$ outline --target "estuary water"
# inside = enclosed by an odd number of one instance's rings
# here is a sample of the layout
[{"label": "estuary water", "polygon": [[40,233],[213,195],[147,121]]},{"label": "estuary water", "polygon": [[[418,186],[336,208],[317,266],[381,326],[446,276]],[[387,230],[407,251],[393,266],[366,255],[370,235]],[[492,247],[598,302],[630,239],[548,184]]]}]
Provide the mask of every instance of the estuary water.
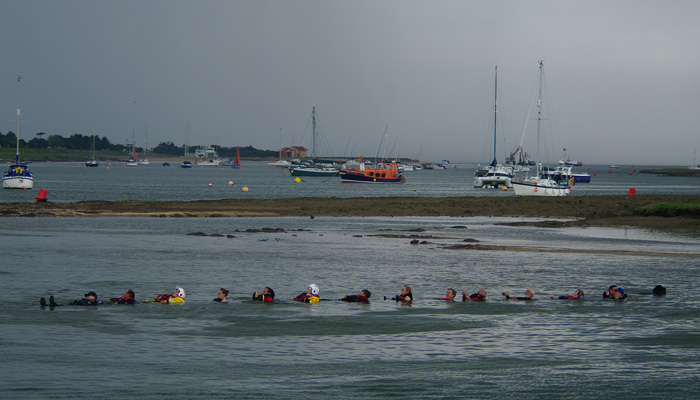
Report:
[{"label": "estuary water", "polygon": [[[517,398],[593,398],[609,392],[627,398],[696,398],[700,385],[700,303],[698,292],[700,242],[693,238],[632,229],[592,228],[552,229],[499,225],[510,218],[369,218],[281,218],[2,218],[0,239],[4,245],[0,279],[0,348],[2,373],[0,398],[69,399],[122,398],[252,399]],[[188,301],[183,305],[154,304],[39,307],[39,297],[52,295],[63,305],[95,290],[103,301],[133,288],[139,301],[172,291],[177,285],[186,288]],[[453,250],[445,247],[469,240],[498,246],[537,247],[540,251],[495,251]],[[438,301],[449,287],[472,293],[482,288],[488,291],[486,303]],[[313,305],[291,302],[312,281],[320,286],[323,302]],[[369,305],[332,301],[365,288],[373,292]],[[602,300],[600,293],[611,284],[619,284],[630,296],[624,301]],[[393,298],[405,283],[412,287],[416,300],[408,307],[383,298]],[[266,285],[276,290],[276,303],[262,304],[248,299]],[[520,296],[528,287],[536,291],[534,302],[503,301],[502,290]],[[579,287],[587,293],[584,301],[553,300],[549,297],[570,294]],[[212,302],[221,286],[231,291],[227,305]],[[659,283],[668,288],[668,296],[659,297],[643,294]],[[424,244],[412,244],[409,235],[419,235]],[[200,231],[207,236],[186,235]]]},{"label": "estuary water", "polygon": [[[700,243],[694,238],[636,229],[612,228],[578,228],[556,229],[501,225],[524,219],[423,217],[379,218],[277,218],[0,218],[0,241],[4,244],[0,271],[0,399],[78,399],[115,398],[260,399],[511,398],[515,399],[616,397],[692,399],[700,389],[700,299],[698,292]],[[243,170],[204,168],[185,170],[154,165],[130,168],[114,163],[91,169],[71,163],[31,164],[36,180],[35,191],[0,191],[2,201],[32,201],[39,187],[49,190],[49,201],[112,200],[180,200],[325,196],[507,196],[513,193],[471,188],[473,166],[407,174],[407,184],[380,186],[341,184],[337,178],[307,178],[298,183],[279,169],[246,163]],[[700,194],[697,178],[667,178],[599,167],[591,185],[578,184],[571,195],[646,193]],[[39,307],[39,298],[52,295],[63,305],[95,290],[103,301],[129,289],[136,291],[137,305]],[[471,293],[485,288],[488,300],[482,304],[438,301],[450,287]],[[140,302],[171,291],[178,285],[187,290],[187,303],[176,306]],[[321,286],[321,304],[309,305],[290,301],[312,282]],[[624,301],[603,300],[600,293],[611,284],[621,285],[630,296]],[[373,293],[368,305],[334,301],[367,287]],[[275,304],[253,303],[250,296],[268,285],[276,291]],[[390,300],[407,283],[417,298],[409,307]],[[535,291],[535,302],[503,301],[502,290],[520,296],[528,287]],[[504,248],[496,252],[447,248],[475,242]],[[579,287],[587,293],[584,301],[553,300],[549,297],[570,294]],[[221,286],[231,291],[227,304],[212,302]],[[668,296],[656,297],[646,294],[658,283],[668,288]]]},{"label": "estuary water", "polygon": [[[478,189],[473,187],[473,174],[478,165],[472,164],[452,165],[445,170],[425,170],[405,173],[406,183],[395,185],[363,185],[342,183],[339,177],[301,177],[302,182],[298,182],[283,169],[269,166],[265,163],[243,163],[243,168],[239,170],[228,167],[196,167],[189,169],[176,168],[180,163],[173,163],[167,167],[155,162],[146,166],[128,167],[121,163],[102,162],[98,168],[85,168],[82,163],[31,163],[30,168],[35,177],[34,190],[0,190],[0,202],[12,202],[33,201],[38,189],[47,189],[50,202],[70,202],[88,200],[163,200],[184,201],[233,198],[365,197],[396,197],[513,196],[512,190],[507,192],[490,189]],[[592,175],[591,184],[576,184],[571,196],[610,195],[626,195],[631,187],[639,194],[700,194],[700,178],[672,177],[638,173],[645,168],[662,168],[656,167],[633,166],[611,169],[606,166],[592,166],[579,169]],[[242,187],[248,187],[248,192],[241,191]]]}]

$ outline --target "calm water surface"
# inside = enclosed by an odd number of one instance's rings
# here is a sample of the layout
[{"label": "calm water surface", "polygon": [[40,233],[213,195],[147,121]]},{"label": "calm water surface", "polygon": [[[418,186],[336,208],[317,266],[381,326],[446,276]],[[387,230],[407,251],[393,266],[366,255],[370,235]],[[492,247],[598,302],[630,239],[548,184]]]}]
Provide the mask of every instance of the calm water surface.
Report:
[{"label": "calm water surface", "polygon": [[[0,276],[0,369],[0,397],[45,399],[144,398],[154,399],[307,398],[520,398],[591,398],[611,393],[627,398],[696,398],[700,385],[700,334],[698,288],[700,243],[695,239],[634,229],[549,229],[495,225],[502,218],[316,218],[202,218],[180,219],[123,218],[2,218],[0,238],[4,244]],[[39,308],[38,297],[54,294],[59,303],[72,300],[93,289],[103,298],[116,297],[130,287],[141,300],[172,291],[177,284],[187,289],[187,303],[181,306],[141,303],[129,306]],[[627,250],[626,254],[447,250],[442,245],[460,243],[471,238],[485,244],[546,247],[556,249]],[[368,287],[373,293],[370,305],[327,301],[312,306],[289,301],[313,281],[321,287],[321,298],[332,300]],[[447,303],[438,300],[448,287],[472,292],[482,288],[489,292],[487,303]],[[404,283],[412,286],[417,299],[410,308],[382,298],[396,295]],[[612,283],[621,285],[631,296],[623,302],[601,300],[600,293]],[[502,301],[501,290],[520,295],[528,286],[535,290],[537,300],[528,304]],[[247,300],[266,285],[275,288],[277,303],[264,305]],[[588,294],[584,302],[549,300],[552,295],[569,294],[580,287]],[[642,295],[658,283],[668,287],[669,295],[660,298]],[[211,302],[220,286],[231,290],[228,305]],[[430,244],[410,245],[410,238],[375,236],[422,234]],[[285,229],[277,233],[241,232],[268,227]],[[189,232],[216,233],[235,237],[187,236]],[[115,171],[99,168],[75,173],[107,174]],[[280,188],[299,189],[281,177]],[[175,170],[172,174],[221,172]],[[672,256],[654,256],[649,252],[672,252]]]},{"label": "calm water surface", "polygon": [[[339,177],[303,177],[303,182],[298,183],[281,168],[268,167],[265,163],[244,163],[241,170],[224,167],[197,167],[190,169],[165,167],[156,162],[148,166],[126,167],[119,163],[103,163],[98,168],[87,168],[77,163],[32,163],[30,168],[35,177],[34,191],[6,190],[0,191],[0,202],[33,201],[39,189],[47,189],[49,202],[70,202],[86,200],[180,200],[185,201],[205,199],[246,198],[351,197],[409,196],[432,197],[463,196],[513,196],[512,190],[505,193],[498,190],[473,188],[473,173],[477,165],[462,165],[444,170],[427,170],[405,173],[406,183],[398,185],[372,185],[342,184]],[[626,195],[632,187],[640,194],[683,194],[700,195],[700,178],[671,177],[637,173],[642,169],[659,167],[626,167],[611,170],[604,166],[591,166],[580,170],[592,174],[592,183],[575,185],[572,196],[603,195]],[[240,190],[243,186],[250,188],[246,194]]]}]

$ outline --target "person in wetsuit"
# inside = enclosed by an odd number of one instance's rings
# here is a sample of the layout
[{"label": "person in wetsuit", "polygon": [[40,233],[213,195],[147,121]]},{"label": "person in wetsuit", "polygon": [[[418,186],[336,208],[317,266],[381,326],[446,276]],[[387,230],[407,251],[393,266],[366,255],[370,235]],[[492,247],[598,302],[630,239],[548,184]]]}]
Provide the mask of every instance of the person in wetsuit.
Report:
[{"label": "person in wetsuit", "polygon": [[270,303],[274,302],[274,300],[275,294],[273,289],[269,287],[265,287],[262,291],[261,295],[256,292],[253,294],[253,300],[258,301],[260,301],[264,303]]},{"label": "person in wetsuit", "polygon": [[655,296],[665,296],[667,291],[665,287],[661,285],[658,285],[653,288],[652,293]]},{"label": "person in wetsuit", "polygon": [[162,294],[157,296],[153,301],[162,303],[167,304],[185,304],[185,298],[186,294],[183,288],[179,287],[171,294]]},{"label": "person in wetsuit", "polygon": [[229,293],[229,291],[228,290],[224,288],[220,288],[217,295],[217,298],[213,299],[213,301],[221,303],[227,303],[227,297]]},{"label": "person in wetsuit", "polygon": [[[585,294],[583,290],[581,289],[576,289],[573,295],[567,296],[558,296],[557,299],[562,300],[584,300],[584,296]],[[550,298],[555,299],[555,295]]]},{"label": "person in wetsuit", "polygon": [[[411,304],[413,299],[412,291],[411,287],[407,285],[403,285],[402,289],[401,290],[401,294],[391,298],[391,300],[395,300],[396,302],[400,302],[404,304]],[[385,299],[386,301],[386,296]]]},{"label": "person in wetsuit", "polygon": [[352,302],[365,303],[369,303],[369,298],[371,297],[371,293],[368,289],[364,289],[358,294],[354,295],[350,295],[344,296],[341,300],[340,298],[341,301]]},{"label": "person in wetsuit", "polygon": [[128,290],[120,297],[114,298],[110,298],[110,302],[114,304],[135,304],[135,294],[133,290]]},{"label": "person in wetsuit", "polygon": [[320,290],[317,284],[312,283],[307,286],[307,291],[295,297],[294,297],[293,301],[305,302],[314,304],[320,302],[319,294]]},{"label": "person in wetsuit", "polygon": [[621,288],[616,285],[611,285],[608,290],[603,292],[603,298],[606,299],[620,299],[618,300],[626,299],[627,295],[622,288]]},{"label": "person in wetsuit", "polygon": [[533,300],[534,295],[534,291],[533,290],[528,288],[525,293],[525,297],[510,297],[508,293],[509,292],[502,292],[502,294],[505,298],[505,300],[518,301],[529,301]]},{"label": "person in wetsuit", "polygon": [[477,293],[474,293],[470,295],[465,291],[462,291],[462,300],[463,302],[470,301],[485,301],[486,299],[487,293],[484,289],[480,289]]},{"label": "person in wetsuit", "polygon": [[446,292],[446,296],[444,298],[440,298],[440,300],[449,301],[453,301],[457,294],[456,290],[452,288],[448,288]]},{"label": "person in wetsuit", "polygon": [[[74,300],[66,305],[90,306],[94,306],[102,304],[102,302],[98,301],[96,292],[90,291],[84,295],[84,298],[79,300]],[[51,307],[61,306],[62,305],[55,302],[54,296],[50,296],[48,305]],[[47,306],[45,298],[41,296],[40,301],[40,306],[43,307]]]}]

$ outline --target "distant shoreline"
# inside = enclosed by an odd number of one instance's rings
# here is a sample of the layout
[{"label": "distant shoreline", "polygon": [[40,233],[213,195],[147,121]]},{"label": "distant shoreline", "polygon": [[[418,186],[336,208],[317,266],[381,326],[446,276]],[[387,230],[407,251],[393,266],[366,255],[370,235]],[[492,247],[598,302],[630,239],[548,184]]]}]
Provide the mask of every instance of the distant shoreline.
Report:
[{"label": "distant shoreline", "polygon": [[530,225],[554,227],[578,226],[583,227],[634,227],[675,232],[700,236],[700,219],[693,216],[675,216],[671,217],[645,216],[634,213],[637,208],[666,203],[685,203],[699,200],[699,196],[681,195],[635,195],[631,196],[590,196],[554,198],[516,197],[459,197],[437,198],[408,197],[390,198],[309,198],[274,199],[232,199],[189,201],[85,201],[70,203],[0,203],[0,216],[7,217],[147,217],[170,218],[205,217],[268,217],[291,216],[305,217],[326,216],[338,217],[357,216],[363,217],[376,216],[437,216],[460,217],[489,216],[512,217],[538,217],[545,221],[524,223]]}]

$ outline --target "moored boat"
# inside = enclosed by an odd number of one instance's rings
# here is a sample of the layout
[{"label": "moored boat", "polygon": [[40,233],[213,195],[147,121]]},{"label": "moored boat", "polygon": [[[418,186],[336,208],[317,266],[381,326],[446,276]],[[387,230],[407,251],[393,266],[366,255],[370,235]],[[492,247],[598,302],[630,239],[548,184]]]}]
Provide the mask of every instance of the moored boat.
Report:
[{"label": "moored boat", "polygon": [[572,178],[574,183],[590,183],[591,179],[591,175],[587,173],[578,173],[573,171],[573,167],[565,164],[563,161],[560,161],[560,165],[553,169],[544,168],[543,173],[544,176],[549,177],[555,180],[566,180],[571,182]]},{"label": "moored boat", "polygon": [[503,187],[510,188],[513,176],[513,168],[497,163],[497,103],[498,88],[497,71],[497,66],[495,67],[494,92],[494,113],[493,136],[493,159],[491,164],[475,172],[474,187],[479,188],[501,188]]},{"label": "moored boat", "polygon": [[307,166],[303,165],[291,169],[291,176],[334,176],[339,173],[339,169],[335,167],[323,166],[319,165]]},{"label": "moored boat", "polygon": [[21,163],[19,150],[20,126],[19,84],[22,76],[17,76],[17,128],[16,137],[17,141],[16,150],[16,156],[15,163],[10,165],[8,170],[3,175],[3,188],[10,189],[32,189],[34,182],[33,175],[29,170],[26,163]]},{"label": "moored boat", "polygon": [[388,184],[405,183],[405,178],[400,173],[398,164],[394,162],[390,163],[377,163],[375,168],[366,167],[361,158],[357,168],[354,167],[347,170],[341,170],[340,173],[341,179],[343,183],[373,183]]},{"label": "moored boat", "polygon": [[94,125],[94,121],[93,123],[93,133],[92,138],[91,155],[91,159],[85,162],[85,166],[88,167],[98,167],[100,162],[96,159],[95,154],[95,142]]},{"label": "moored boat", "polygon": [[571,186],[569,180],[556,180],[542,174],[539,156],[539,148],[542,125],[542,102],[544,73],[543,66],[543,61],[539,61],[539,67],[538,84],[537,111],[536,115],[537,119],[537,144],[538,142],[536,169],[535,175],[512,181],[512,184],[515,194],[521,196],[565,196],[569,194],[571,190]]},{"label": "moored boat", "polygon": [[231,166],[234,169],[242,169],[241,164],[240,157],[240,153],[238,145],[236,148],[236,156]]},{"label": "moored boat", "polygon": [[281,159],[280,160],[273,162],[268,163],[269,166],[280,167],[288,167],[292,165],[292,164],[290,161]]}]

